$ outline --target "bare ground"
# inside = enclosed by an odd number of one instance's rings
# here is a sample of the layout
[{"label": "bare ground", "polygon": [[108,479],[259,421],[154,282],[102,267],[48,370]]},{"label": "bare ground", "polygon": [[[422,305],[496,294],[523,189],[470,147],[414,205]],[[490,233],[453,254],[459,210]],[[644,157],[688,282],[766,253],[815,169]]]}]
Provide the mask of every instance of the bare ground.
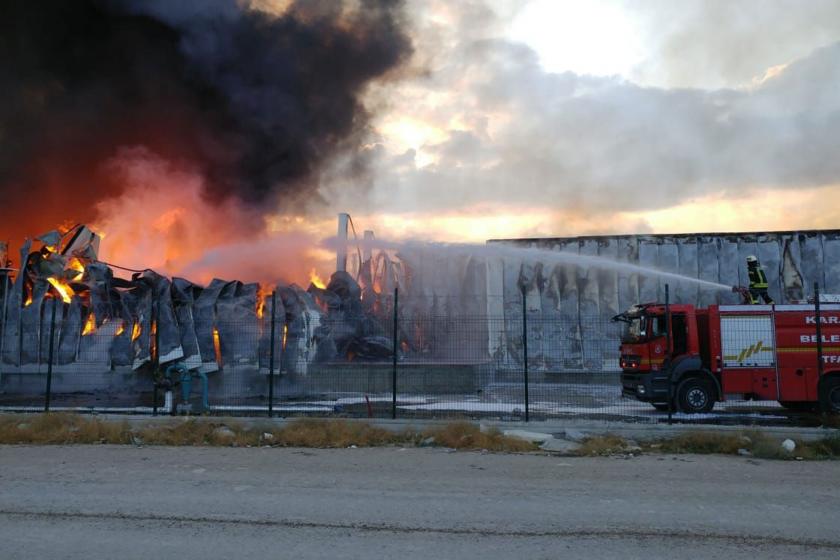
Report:
[{"label": "bare ground", "polygon": [[645,456],[627,460],[612,458],[566,458],[398,448],[318,450],[309,449],[94,446],[1,446],[0,457],[0,557],[124,558],[175,557],[186,559],[280,557],[316,558],[427,557],[509,558],[513,555],[535,558],[578,557],[603,558],[692,558],[724,554],[732,558],[780,558],[807,552],[810,559],[840,557],[840,540],[835,525],[840,487],[840,471],[834,462],[781,462],[714,456]]}]

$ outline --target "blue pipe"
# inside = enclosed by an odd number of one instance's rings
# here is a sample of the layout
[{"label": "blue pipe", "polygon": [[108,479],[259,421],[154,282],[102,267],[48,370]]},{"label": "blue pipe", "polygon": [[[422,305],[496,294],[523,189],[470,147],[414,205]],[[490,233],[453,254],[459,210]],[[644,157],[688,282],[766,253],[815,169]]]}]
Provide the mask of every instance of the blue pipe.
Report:
[{"label": "blue pipe", "polygon": [[192,372],[187,369],[186,365],[181,362],[178,362],[169,366],[165,372],[167,377],[171,379],[172,373],[178,373],[181,386],[182,402],[188,402],[192,391],[192,377],[197,375],[202,381],[202,406],[205,411],[209,409],[209,381],[205,373],[201,372]]},{"label": "blue pipe", "polygon": [[203,410],[205,411],[209,410],[209,382],[207,376],[204,372],[197,372],[198,376],[202,379],[202,400]]},{"label": "blue pipe", "polygon": [[181,382],[182,402],[187,403],[191,394],[192,390],[191,383],[192,377],[189,371],[185,369],[181,372],[180,380]]}]

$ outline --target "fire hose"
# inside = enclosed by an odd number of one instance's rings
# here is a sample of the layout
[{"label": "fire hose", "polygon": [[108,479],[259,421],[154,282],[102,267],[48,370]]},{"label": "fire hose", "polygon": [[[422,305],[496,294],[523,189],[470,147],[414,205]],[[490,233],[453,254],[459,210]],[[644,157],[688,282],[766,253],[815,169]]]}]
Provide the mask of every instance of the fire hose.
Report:
[{"label": "fire hose", "polygon": [[749,304],[747,303],[752,303],[752,299],[749,288],[742,286],[732,286],[732,292],[739,294],[742,298],[742,303]]}]

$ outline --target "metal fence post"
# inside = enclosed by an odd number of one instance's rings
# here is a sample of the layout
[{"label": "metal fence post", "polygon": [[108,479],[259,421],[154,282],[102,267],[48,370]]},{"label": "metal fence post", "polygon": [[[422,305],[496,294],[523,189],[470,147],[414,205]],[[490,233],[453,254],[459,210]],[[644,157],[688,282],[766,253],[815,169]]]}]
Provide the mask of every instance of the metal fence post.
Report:
[{"label": "metal fence post", "polygon": [[822,379],[823,371],[823,346],[821,326],[820,292],[818,282],[814,282],[815,315],[816,334],[817,352],[817,363],[818,383]]},{"label": "metal fence post", "polygon": [[2,368],[5,352],[5,346],[4,344],[7,332],[7,322],[8,302],[10,295],[9,272],[8,270],[2,270],[6,263],[0,262],[0,274],[2,274],[3,280],[3,299],[2,320],[2,329],[0,329],[0,380],[2,380]]},{"label": "metal fence post", "polygon": [[153,303],[152,316],[150,322],[150,329],[154,328],[154,353],[152,357],[153,362],[153,416],[157,416],[158,404],[159,348],[159,330],[157,326],[159,314],[159,300],[153,290]]},{"label": "metal fence post", "polygon": [[522,311],[523,315],[522,324],[523,356],[524,374],[524,385],[525,417],[525,421],[529,423],[529,376],[528,353],[527,313],[526,296],[526,289],[523,285],[521,290],[522,296]]},{"label": "metal fence post", "polygon": [[398,287],[395,287],[394,292],[393,328],[392,369],[392,400],[391,415],[392,419],[396,419],[397,415],[397,370],[398,334]]},{"label": "metal fence post", "polygon": [[671,321],[670,312],[669,289],[669,284],[665,283],[665,318],[666,340],[666,345],[663,366],[668,368],[667,376],[668,388],[668,425],[672,424],[674,394],[673,393],[673,379],[670,370],[671,346]]},{"label": "metal fence post", "polygon": [[50,335],[49,340],[48,363],[46,385],[45,404],[44,411],[49,413],[51,396],[52,373],[54,357],[54,342],[55,332],[56,310],[58,306],[58,301],[52,298],[51,303]]},{"label": "metal fence post", "polygon": [[276,292],[273,291],[271,295],[271,315],[270,340],[269,363],[269,370],[268,381],[269,385],[268,390],[268,415],[270,419],[273,416],[274,380],[275,341],[276,299]]}]

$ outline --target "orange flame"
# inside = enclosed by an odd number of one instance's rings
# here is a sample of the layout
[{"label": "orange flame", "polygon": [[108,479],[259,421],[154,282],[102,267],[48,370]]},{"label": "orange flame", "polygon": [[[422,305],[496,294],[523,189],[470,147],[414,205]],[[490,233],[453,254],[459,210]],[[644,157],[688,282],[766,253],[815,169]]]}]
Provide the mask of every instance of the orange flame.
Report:
[{"label": "orange flame", "polygon": [[121,323],[117,330],[115,334],[115,336],[119,336],[123,334],[125,332],[125,328],[124,323],[121,322]]},{"label": "orange flame", "polygon": [[96,321],[95,316],[93,312],[91,312],[88,317],[85,324],[82,333],[83,337],[84,336],[88,335],[96,331]]},{"label": "orange flame", "polygon": [[[74,292],[70,286],[66,283],[58,279],[50,277],[47,280],[53,287],[62,299],[64,303],[71,303]],[[29,302],[31,304],[31,296]]]},{"label": "orange flame", "polygon": [[73,277],[71,281],[79,281],[82,279],[85,269],[84,265],[78,258],[74,257],[69,260],[67,268],[79,273]]},{"label": "orange flame", "polygon": [[221,348],[219,330],[215,327],[213,329],[213,338],[214,348],[216,361],[218,364],[222,364],[221,355],[222,357]]},{"label": "orange flame", "polygon": [[256,310],[258,318],[263,318],[267,307],[267,303],[273,289],[273,287],[271,286],[260,284],[258,289],[257,296],[257,308]]},{"label": "orange flame", "polygon": [[284,325],[283,329],[282,344],[282,349],[285,350],[286,346],[287,337],[288,331],[288,326]]},{"label": "orange flame", "polygon": [[326,284],[323,279],[322,279],[314,268],[310,272],[310,282],[318,288],[321,289],[326,289]]},{"label": "orange flame", "polygon": [[142,332],[142,328],[139,322],[135,322],[133,326],[131,338],[132,342],[138,339]]}]

